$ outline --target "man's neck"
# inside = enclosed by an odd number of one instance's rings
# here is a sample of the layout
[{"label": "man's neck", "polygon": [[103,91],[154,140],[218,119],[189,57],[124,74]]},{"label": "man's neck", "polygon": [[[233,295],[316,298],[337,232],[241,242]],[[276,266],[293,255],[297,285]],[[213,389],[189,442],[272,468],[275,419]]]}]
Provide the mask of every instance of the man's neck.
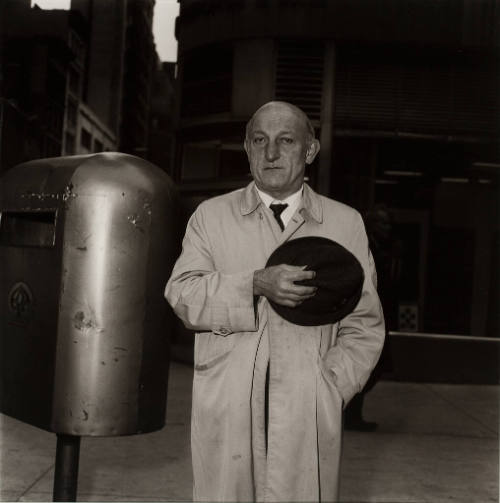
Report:
[{"label": "man's neck", "polygon": [[287,193],[280,193],[273,191],[261,190],[256,184],[256,188],[259,194],[260,195],[264,194],[265,199],[269,198],[274,201],[278,201],[282,202],[300,193],[302,193],[303,189],[303,185],[301,185],[299,189],[295,191]]}]

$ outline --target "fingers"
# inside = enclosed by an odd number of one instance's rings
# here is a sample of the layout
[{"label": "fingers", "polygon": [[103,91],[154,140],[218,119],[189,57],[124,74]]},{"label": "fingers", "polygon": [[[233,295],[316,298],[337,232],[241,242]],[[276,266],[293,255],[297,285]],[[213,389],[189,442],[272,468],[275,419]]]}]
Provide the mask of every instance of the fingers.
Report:
[{"label": "fingers", "polygon": [[315,275],[315,271],[308,271],[304,270],[305,266],[292,266],[285,264],[283,264],[277,268],[280,268],[280,276],[281,276],[279,284],[280,303],[287,303],[283,305],[296,306],[315,295],[317,288],[313,286],[296,285],[295,282],[307,279],[312,279]]},{"label": "fingers", "polygon": [[290,291],[296,294],[301,297],[308,297],[312,296],[316,293],[317,289],[317,287],[313,286],[304,286],[293,284],[290,287]]},{"label": "fingers", "polygon": [[306,294],[298,295],[292,289],[288,290],[280,291],[275,300],[279,302],[284,301],[290,301],[296,303],[302,302],[308,299],[313,297],[316,293],[316,289],[310,293]]},{"label": "fingers", "polygon": [[290,280],[294,282],[303,280],[312,279],[314,278],[316,274],[315,271],[309,270],[304,269],[308,267],[307,265],[303,266],[294,266],[283,264],[280,267],[285,271],[286,277]]},{"label": "fingers", "polygon": [[315,296],[317,288],[313,287],[313,290],[309,293],[303,294],[297,294],[291,291],[289,295],[290,300],[302,303],[303,302]]},{"label": "fingers", "polygon": [[303,302],[299,302],[288,300],[278,301],[277,303],[283,306],[295,308]]},{"label": "fingers", "polygon": [[297,285],[288,280],[283,282],[277,292],[278,294],[274,300],[283,305],[294,307],[313,297],[316,293],[317,289],[316,287],[303,286]]},{"label": "fingers", "polygon": [[276,300],[277,303],[288,307],[296,307],[300,305],[305,301],[315,296],[314,295],[314,294],[303,297],[294,297],[290,295],[286,298],[278,300]]},{"label": "fingers", "polygon": [[260,270],[254,272],[254,294],[263,295],[273,301],[284,306],[295,307],[314,296],[316,293],[317,288],[313,286],[298,285],[294,282],[308,279],[312,279],[315,275],[315,271],[305,271],[303,266],[290,266],[285,264],[281,264]]}]

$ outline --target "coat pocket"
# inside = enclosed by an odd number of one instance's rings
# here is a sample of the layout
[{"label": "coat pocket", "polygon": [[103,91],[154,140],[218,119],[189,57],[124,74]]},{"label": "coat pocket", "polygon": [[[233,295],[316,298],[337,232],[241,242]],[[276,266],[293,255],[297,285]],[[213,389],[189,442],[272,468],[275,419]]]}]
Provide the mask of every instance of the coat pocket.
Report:
[{"label": "coat pocket", "polygon": [[211,332],[196,333],[195,339],[194,358],[194,370],[200,372],[206,371],[222,363],[229,355],[234,347],[237,334],[232,333],[228,335],[224,336]]},{"label": "coat pocket", "polygon": [[332,395],[337,400],[340,405],[341,410],[345,406],[344,399],[338,388],[336,384],[336,376],[334,372],[329,368],[327,366],[322,358],[319,358],[319,364],[321,377],[324,382]]}]

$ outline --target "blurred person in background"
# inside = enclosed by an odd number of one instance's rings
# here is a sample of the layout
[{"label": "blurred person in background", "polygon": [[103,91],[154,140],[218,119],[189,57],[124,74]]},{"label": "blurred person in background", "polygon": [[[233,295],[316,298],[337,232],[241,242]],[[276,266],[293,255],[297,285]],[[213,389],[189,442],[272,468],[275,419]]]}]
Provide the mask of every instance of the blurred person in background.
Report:
[{"label": "blurred person in background", "polygon": [[371,251],[375,262],[377,273],[377,290],[383,307],[386,329],[386,335],[382,352],[379,360],[362,391],[355,395],[345,410],[344,427],[349,430],[369,432],[376,430],[378,426],[377,422],[364,420],[362,411],[365,395],[371,390],[384,374],[390,373],[393,369],[393,363],[390,342],[389,331],[397,328],[398,291],[397,287],[400,275],[401,243],[395,238],[391,215],[386,205],[381,203],[376,205],[364,215],[364,219]]}]

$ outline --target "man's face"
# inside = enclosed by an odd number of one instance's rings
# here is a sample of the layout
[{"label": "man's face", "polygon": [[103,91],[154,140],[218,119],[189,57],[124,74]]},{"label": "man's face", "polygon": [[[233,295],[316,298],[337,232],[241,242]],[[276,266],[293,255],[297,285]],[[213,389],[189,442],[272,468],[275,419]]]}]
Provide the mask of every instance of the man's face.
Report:
[{"label": "man's face", "polygon": [[275,198],[282,200],[300,189],[304,178],[305,165],[311,163],[319,150],[319,141],[311,139],[305,121],[298,111],[283,104],[273,104],[263,108],[254,117],[244,146],[248,156],[252,175],[258,188]]}]

